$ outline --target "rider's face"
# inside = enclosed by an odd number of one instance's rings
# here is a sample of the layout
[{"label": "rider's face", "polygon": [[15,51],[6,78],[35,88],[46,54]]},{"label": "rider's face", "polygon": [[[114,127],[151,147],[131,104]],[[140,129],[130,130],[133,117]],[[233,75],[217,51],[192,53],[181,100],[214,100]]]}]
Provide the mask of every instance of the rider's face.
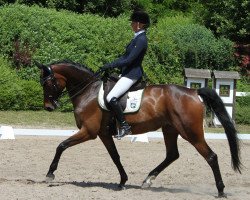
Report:
[{"label": "rider's face", "polygon": [[133,31],[134,32],[138,32],[140,30],[139,23],[140,22],[136,22],[132,21],[131,23],[131,27]]}]

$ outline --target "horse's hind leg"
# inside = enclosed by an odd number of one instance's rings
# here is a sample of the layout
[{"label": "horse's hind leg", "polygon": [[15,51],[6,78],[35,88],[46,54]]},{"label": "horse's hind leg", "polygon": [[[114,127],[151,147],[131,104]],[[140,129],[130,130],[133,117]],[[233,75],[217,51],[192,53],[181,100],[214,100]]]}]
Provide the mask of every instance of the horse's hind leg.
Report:
[{"label": "horse's hind leg", "polygon": [[205,159],[211,168],[213,172],[216,184],[216,186],[218,190],[218,197],[226,197],[226,196],[224,192],[224,187],[225,187],[222,179],[219,167],[217,155],[213,152],[207,144],[204,138],[204,136],[202,140],[201,138],[200,141],[195,140],[197,141],[195,143],[191,142],[193,145],[197,150]]},{"label": "horse's hind leg", "polygon": [[65,140],[59,144],[56,150],[56,153],[53,160],[51,164],[48,172],[46,176],[47,177],[47,181],[52,181],[55,177],[54,172],[57,168],[60,158],[64,150],[65,150],[70,147],[75,145],[86,141],[91,139],[95,139],[88,134],[86,129],[82,128],[82,129],[77,132],[77,133]]},{"label": "horse's hind leg", "polygon": [[151,171],[145,180],[143,181],[142,188],[147,188],[151,186],[153,180],[168,166],[174,161],[178,159],[179,158],[179,154],[177,145],[178,133],[176,129],[172,127],[168,126],[162,128],[163,134],[167,152],[166,153],[166,157],[162,163],[158,165],[155,169]]}]

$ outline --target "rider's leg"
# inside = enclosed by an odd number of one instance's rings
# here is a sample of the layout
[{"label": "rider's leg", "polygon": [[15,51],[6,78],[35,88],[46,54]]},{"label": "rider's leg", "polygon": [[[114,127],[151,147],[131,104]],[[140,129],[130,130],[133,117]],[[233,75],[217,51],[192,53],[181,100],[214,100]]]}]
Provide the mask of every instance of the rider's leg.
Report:
[{"label": "rider's leg", "polygon": [[131,134],[131,128],[127,122],[125,120],[122,108],[117,98],[115,97],[114,97],[110,100],[109,105],[114,114],[116,118],[119,123],[120,127],[119,130],[118,137],[122,137],[126,135]]},{"label": "rider's leg", "polygon": [[119,136],[120,137],[122,137],[126,135],[131,134],[131,129],[127,122],[125,120],[122,108],[118,100],[118,98],[124,94],[137,80],[130,79],[126,77],[121,77],[114,87],[107,96],[107,102],[108,102],[111,109],[115,115],[116,118],[120,125]]},{"label": "rider's leg", "polygon": [[121,77],[112,89],[107,96],[107,102],[109,103],[112,98],[114,97],[118,98],[122,96],[125,92],[127,92],[132,85],[138,81],[135,79],[130,79],[126,77]]}]

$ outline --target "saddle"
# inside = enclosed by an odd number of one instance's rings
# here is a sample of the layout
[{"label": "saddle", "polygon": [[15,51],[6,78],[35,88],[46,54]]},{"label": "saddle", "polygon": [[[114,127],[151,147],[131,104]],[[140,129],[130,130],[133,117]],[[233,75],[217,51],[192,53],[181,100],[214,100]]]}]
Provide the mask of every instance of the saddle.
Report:
[{"label": "saddle", "polygon": [[[142,96],[144,89],[145,88],[147,84],[146,83],[143,79],[139,79],[127,92],[118,99],[121,105],[124,112],[125,113],[130,113],[135,112],[139,110]],[[116,74],[111,74],[110,76],[103,78],[103,82],[99,92],[98,99],[99,104],[103,109],[108,110],[109,110],[108,105],[106,98],[108,94],[112,89],[116,83],[119,79],[119,76]]]}]

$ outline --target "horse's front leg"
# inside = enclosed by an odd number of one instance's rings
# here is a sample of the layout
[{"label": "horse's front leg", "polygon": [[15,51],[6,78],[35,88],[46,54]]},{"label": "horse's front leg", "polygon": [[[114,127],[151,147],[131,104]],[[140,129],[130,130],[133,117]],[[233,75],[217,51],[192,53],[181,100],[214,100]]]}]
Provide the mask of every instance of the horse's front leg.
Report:
[{"label": "horse's front leg", "polygon": [[81,128],[77,133],[65,140],[57,146],[56,153],[53,160],[51,164],[48,172],[46,176],[46,181],[51,181],[55,178],[54,171],[57,169],[60,158],[64,150],[65,150],[70,147],[78,144],[89,140],[91,139],[95,139],[97,137],[95,134],[95,136],[88,134],[87,130],[85,128]]},{"label": "horse's front leg", "polygon": [[118,170],[120,174],[121,179],[120,181],[119,188],[121,189],[125,189],[125,184],[128,179],[128,177],[120,161],[120,157],[115,145],[114,141],[111,135],[106,134],[102,135],[100,134],[99,136],[109,153]]}]

